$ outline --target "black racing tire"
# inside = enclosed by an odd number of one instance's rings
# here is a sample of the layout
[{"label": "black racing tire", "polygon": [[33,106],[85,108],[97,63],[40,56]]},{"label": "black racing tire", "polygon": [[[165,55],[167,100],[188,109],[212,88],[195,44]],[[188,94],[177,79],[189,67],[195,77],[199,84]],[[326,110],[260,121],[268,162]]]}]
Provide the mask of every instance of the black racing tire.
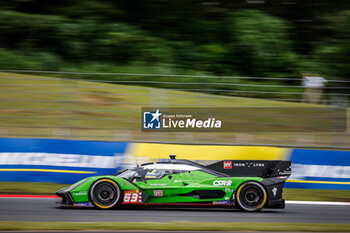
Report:
[{"label": "black racing tire", "polygon": [[236,193],[236,203],[239,208],[244,211],[253,212],[260,211],[265,205],[267,201],[267,194],[266,190],[262,184],[255,181],[249,181],[240,185]]},{"label": "black racing tire", "polygon": [[109,179],[100,179],[95,182],[91,187],[89,193],[90,200],[94,207],[101,209],[110,209],[115,207],[119,205],[122,199],[122,193],[120,187],[113,181]]}]

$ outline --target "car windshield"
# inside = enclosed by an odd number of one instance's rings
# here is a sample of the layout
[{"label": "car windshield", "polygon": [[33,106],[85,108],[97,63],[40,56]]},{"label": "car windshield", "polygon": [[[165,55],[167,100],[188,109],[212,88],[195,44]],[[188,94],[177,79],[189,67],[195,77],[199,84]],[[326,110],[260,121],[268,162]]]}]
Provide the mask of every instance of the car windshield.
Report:
[{"label": "car windshield", "polygon": [[133,180],[134,178],[145,179],[159,179],[163,177],[167,174],[171,174],[172,173],[168,170],[162,169],[153,169],[142,167],[137,167],[123,171],[115,176],[120,177],[121,177],[128,180]]},{"label": "car windshield", "polygon": [[125,179],[131,179],[137,175],[137,172],[133,170],[127,170],[117,175],[117,177],[121,177]]},{"label": "car windshield", "polygon": [[145,177],[147,179],[159,179],[163,177],[164,175],[169,174],[170,174],[170,172],[163,169],[148,169]]}]

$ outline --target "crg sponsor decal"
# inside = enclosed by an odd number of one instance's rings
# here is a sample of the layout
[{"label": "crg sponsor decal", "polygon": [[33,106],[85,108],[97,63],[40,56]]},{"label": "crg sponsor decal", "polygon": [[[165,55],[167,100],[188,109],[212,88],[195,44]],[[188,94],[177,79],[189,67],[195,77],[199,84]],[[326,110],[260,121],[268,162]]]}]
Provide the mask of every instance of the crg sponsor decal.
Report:
[{"label": "crg sponsor decal", "polygon": [[213,180],[213,185],[216,186],[229,186],[233,183],[232,182],[231,180],[215,180],[214,182]]}]

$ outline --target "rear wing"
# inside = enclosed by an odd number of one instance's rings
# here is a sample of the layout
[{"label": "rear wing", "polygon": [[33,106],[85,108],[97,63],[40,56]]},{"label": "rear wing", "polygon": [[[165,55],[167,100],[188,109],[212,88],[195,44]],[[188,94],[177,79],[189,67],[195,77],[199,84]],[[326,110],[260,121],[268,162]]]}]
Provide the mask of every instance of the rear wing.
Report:
[{"label": "rear wing", "polygon": [[231,177],[252,177],[271,178],[275,177],[287,179],[291,174],[291,161],[269,160],[223,160],[207,165],[206,168],[225,174]]}]

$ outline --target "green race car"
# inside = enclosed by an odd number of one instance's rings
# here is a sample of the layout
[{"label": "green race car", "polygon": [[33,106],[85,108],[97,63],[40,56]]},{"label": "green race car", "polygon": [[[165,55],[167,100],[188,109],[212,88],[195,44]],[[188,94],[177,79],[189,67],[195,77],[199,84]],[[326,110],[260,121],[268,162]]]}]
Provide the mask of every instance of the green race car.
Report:
[{"label": "green race car", "polygon": [[68,187],[59,190],[55,193],[63,199],[60,203],[61,207],[84,206],[91,206],[102,209],[118,208],[122,205],[193,205],[236,206],[242,210],[249,211],[258,211],[263,208],[284,208],[284,201],[282,197],[282,190],[284,182],[291,175],[291,161],[235,160],[218,161],[206,166],[187,160],[178,160],[173,156],[168,160],[155,163],[147,163],[121,172],[116,175],[93,176],[82,180]]}]

